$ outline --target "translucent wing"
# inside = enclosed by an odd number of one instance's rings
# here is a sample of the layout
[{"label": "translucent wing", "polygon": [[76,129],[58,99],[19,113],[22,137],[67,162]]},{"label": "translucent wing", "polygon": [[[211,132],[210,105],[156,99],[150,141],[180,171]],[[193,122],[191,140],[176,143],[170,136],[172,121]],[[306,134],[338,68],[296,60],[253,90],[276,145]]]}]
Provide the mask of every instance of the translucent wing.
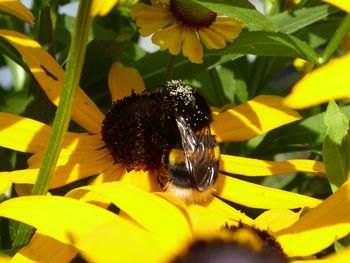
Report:
[{"label": "translucent wing", "polygon": [[191,181],[195,183],[196,186],[199,191],[203,191],[213,185],[217,176],[217,163],[216,163],[214,146],[211,140],[210,130],[209,126],[204,128],[198,135],[193,131],[182,116],[176,116],[176,122],[182,139],[182,143],[184,154],[185,164],[191,178]]}]

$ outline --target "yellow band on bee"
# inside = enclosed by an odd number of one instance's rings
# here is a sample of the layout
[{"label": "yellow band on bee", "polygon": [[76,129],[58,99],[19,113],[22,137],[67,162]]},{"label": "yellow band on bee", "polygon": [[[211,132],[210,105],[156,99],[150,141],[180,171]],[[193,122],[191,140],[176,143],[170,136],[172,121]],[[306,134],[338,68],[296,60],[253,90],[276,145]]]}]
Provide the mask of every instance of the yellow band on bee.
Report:
[{"label": "yellow band on bee", "polygon": [[177,149],[175,148],[170,151],[168,160],[169,164],[170,165],[174,165],[178,163],[182,163],[185,162],[184,155],[184,153],[182,149]]}]

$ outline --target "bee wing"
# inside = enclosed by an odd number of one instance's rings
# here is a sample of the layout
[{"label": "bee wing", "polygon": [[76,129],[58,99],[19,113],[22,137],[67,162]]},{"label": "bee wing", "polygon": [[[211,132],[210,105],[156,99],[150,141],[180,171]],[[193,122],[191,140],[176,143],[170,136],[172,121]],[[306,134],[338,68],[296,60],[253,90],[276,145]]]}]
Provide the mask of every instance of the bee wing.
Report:
[{"label": "bee wing", "polygon": [[188,125],[185,120],[182,116],[176,116],[176,122],[181,135],[182,140],[182,144],[184,152],[184,156],[186,167],[191,177],[191,181],[195,183],[196,186],[199,191],[203,191],[212,186],[215,180],[217,166],[215,158],[215,151],[213,147],[210,147],[210,130],[209,126],[204,128],[203,129],[198,136],[195,133]]}]

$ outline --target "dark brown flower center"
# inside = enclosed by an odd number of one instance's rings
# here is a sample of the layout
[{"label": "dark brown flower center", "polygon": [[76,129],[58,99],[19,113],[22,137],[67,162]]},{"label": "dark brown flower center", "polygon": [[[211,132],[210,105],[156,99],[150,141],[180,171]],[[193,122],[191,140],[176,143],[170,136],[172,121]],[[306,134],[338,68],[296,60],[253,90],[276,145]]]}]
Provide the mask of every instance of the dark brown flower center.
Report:
[{"label": "dark brown flower center", "polygon": [[174,15],[176,19],[184,24],[189,27],[193,27],[199,29],[205,27],[209,27],[216,19],[217,14],[209,9],[191,2],[187,0],[170,0],[170,10]]}]

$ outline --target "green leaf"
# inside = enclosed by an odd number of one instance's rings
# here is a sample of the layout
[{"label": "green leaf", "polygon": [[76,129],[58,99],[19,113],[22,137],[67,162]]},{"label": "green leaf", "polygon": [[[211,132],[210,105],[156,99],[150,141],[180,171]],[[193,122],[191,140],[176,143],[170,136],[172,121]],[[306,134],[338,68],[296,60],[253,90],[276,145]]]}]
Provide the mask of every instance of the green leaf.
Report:
[{"label": "green leaf", "polygon": [[247,26],[252,30],[276,31],[275,25],[265,16],[255,9],[255,7],[247,0],[237,0],[233,1],[229,0],[190,0],[193,2],[203,6],[220,14],[223,14],[231,17],[243,23]]},{"label": "green leaf", "polygon": [[349,163],[350,136],[348,132],[349,128],[349,122],[344,114],[340,110],[336,103],[332,100],[328,105],[327,110],[324,117],[324,121],[327,127],[327,135],[324,141],[323,146],[323,157],[326,168],[327,174],[331,187],[332,191],[334,192],[347,180],[350,162]]},{"label": "green leaf", "polygon": [[335,7],[325,4],[314,7],[304,8],[297,10],[294,12],[288,12],[286,11],[270,17],[270,19],[277,27],[280,32],[289,33],[293,33],[305,27],[321,20],[339,11],[339,9]]},{"label": "green leaf", "polygon": [[216,51],[211,52],[211,54],[216,55],[239,54],[250,54],[264,56],[279,56],[296,57],[313,62],[313,63],[318,64],[318,57],[314,50],[307,44],[303,41],[293,36],[284,33],[278,32],[273,33],[271,32],[257,31],[251,32],[243,31],[240,35],[234,42],[227,45],[224,49]]}]

